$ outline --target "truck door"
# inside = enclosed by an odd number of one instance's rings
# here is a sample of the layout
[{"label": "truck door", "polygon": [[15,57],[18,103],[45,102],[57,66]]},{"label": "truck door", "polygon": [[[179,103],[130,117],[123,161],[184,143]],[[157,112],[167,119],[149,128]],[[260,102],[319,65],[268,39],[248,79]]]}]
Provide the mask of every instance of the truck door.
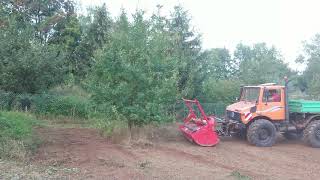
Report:
[{"label": "truck door", "polygon": [[272,88],[265,88],[263,93],[262,106],[261,111],[258,113],[264,116],[266,116],[272,119],[273,120],[284,120],[285,118],[284,94],[284,89],[276,88],[278,89]]}]

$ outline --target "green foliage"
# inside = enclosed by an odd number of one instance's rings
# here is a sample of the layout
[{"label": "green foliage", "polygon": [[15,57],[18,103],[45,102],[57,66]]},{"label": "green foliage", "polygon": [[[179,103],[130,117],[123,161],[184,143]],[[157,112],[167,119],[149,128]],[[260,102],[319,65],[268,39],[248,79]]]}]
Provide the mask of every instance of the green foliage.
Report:
[{"label": "green foliage", "polygon": [[77,25],[81,25],[81,35],[80,40],[74,51],[70,51],[72,56],[70,56],[70,60],[68,61],[70,64],[71,72],[74,76],[77,82],[84,79],[87,75],[91,68],[95,64],[93,58],[96,51],[101,50],[104,45],[109,42],[109,41],[113,27],[113,21],[108,12],[105,4],[100,7],[96,7],[92,9],[89,9],[89,15],[80,17]]},{"label": "green foliage", "polygon": [[69,86],[58,86],[45,93],[35,94],[20,94],[9,92],[0,91],[0,110],[13,111],[27,111],[38,115],[59,116],[63,116],[71,118],[84,119],[89,119],[90,114],[94,114],[93,111],[95,108],[94,104],[89,100],[90,96],[85,90],[79,87],[75,86],[67,87]]},{"label": "green foliage", "polygon": [[36,121],[25,115],[20,113],[2,112],[0,114],[0,129],[1,127],[0,137],[9,137],[15,139],[21,139],[25,136],[31,136],[32,124]]},{"label": "green foliage", "polygon": [[188,11],[184,10],[182,6],[175,6],[174,10],[171,14],[169,22],[169,30],[171,37],[172,43],[174,43],[174,46],[172,50],[172,54],[178,61],[177,65],[178,71],[178,75],[177,86],[180,93],[185,97],[194,98],[197,92],[197,88],[198,82],[196,82],[198,69],[201,65],[199,59],[198,59],[200,54],[201,46],[200,36],[192,29],[191,24],[191,19],[189,15]]},{"label": "green foliage", "polygon": [[231,176],[235,178],[237,180],[251,180],[252,178],[248,176],[244,175],[243,176],[240,172],[236,171],[233,171],[231,174]]},{"label": "green foliage", "polygon": [[42,45],[37,41],[33,41],[32,38],[33,34],[31,26],[27,25],[20,29],[21,24],[12,17],[10,17],[8,21],[9,25],[0,29],[0,89],[7,91],[22,93],[33,93],[44,90],[62,82],[64,69],[62,61],[63,57],[57,50],[55,46]]},{"label": "green foliage", "polygon": [[320,73],[319,68],[320,70],[320,34],[316,34],[311,41],[307,42],[304,43],[304,54],[300,55],[298,61],[302,64],[306,64],[307,66],[305,70],[300,78],[299,84],[300,88],[304,90],[306,89],[307,93],[313,98],[319,100],[320,96],[320,85],[319,81]]},{"label": "green foliage", "polygon": [[240,85],[239,81],[233,80],[220,80],[216,81],[213,79],[208,79],[208,80],[204,82],[204,94],[203,101],[208,102],[222,102],[228,104],[234,103],[237,97],[238,99],[240,92]]},{"label": "green foliage", "polygon": [[[122,119],[118,119],[116,113],[112,115],[114,116],[112,117],[98,118],[94,118],[93,120],[94,124],[94,128],[95,127],[101,130],[101,133],[105,136],[110,136],[114,134],[115,132],[121,130],[126,129],[128,128],[128,124]],[[116,119],[111,119],[111,118],[115,118]]]},{"label": "green foliage", "polygon": [[319,100],[320,98],[320,84],[319,82],[320,74],[316,74],[318,75],[314,75],[311,81],[309,81],[309,90],[308,88],[309,96],[310,94],[312,98],[315,99]]},{"label": "green foliage", "polygon": [[58,45],[59,51],[63,53],[65,57],[64,58],[64,65],[66,68],[67,74],[71,74],[77,76],[75,77],[79,76],[81,70],[80,69],[82,63],[78,61],[77,47],[78,48],[79,47],[81,40],[81,29],[79,21],[76,15],[69,15],[64,19],[60,21],[54,29],[55,31],[54,35],[49,40],[49,44],[53,44]]},{"label": "green foliage", "polygon": [[206,79],[209,77],[216,79],[227,79],[233,76],[236,70],[235,67],[235,63],[231,57],[231,56],[228,49],[222,48],[214,48],[216,49],[205,50],[201,55],[201,59],[200,57],[201,63],[199,74],[202,73],[204,77],[202,77],[203,79],[202,80]]},{"label": "green foliage", "polygon": [[94,9],[90,9],[88,17],[89,17],[91,21],[90,22],[87,26],[85,32],[84,30],[85,36],[85,42],[91,45],[92,50],[96,50],[101,48],[102,47],[109,41],[111,34],[113,26],[113,21],[109,13],[105,4],[103,4],[103,5],[99,7],[95,7]]},{"label": "green foliage", "polygon": [[39,144],[39,140],[34,136],[33,127],[40,124],[39,122],[31,116],[26,114],[15,112],[0,112],[0,158],[17,158],[21,159],[25,158],[27,153],[32,150]]},{"label": "green foliage", "polygon": [[28,104],[29,100],[32,98],[31,95],[27,94],[16,94],[16,93],[0,91],[0,111],[21,111],[30,110],[30,108]]},{"label": "green foliage", "polygon": [[77,75],[82,63],[77,61],[77,55],[76,50],[79,45],[81,34],[80,24],[74,10],[74,5],[72,1],[66,0],[47,0],[43,1],[2,1],[0,8],[0,13],[4,15],[0,19],[1,26],[0,31],[0,88],[7,91],[11,91],[21,93],[33,93],[46,90],[63,82],[70,72]]},{"label": "green foliage", "polygon": [[85,98],[78,96],[64,96],[53,94],[40,94],[42,95],[37,95],[33,96],[32,103],[33,101],[33,111],[38,114],[43,115],[64,116],[83,119],[87,119],[88,118],[91,111],[92,106],[89,100]]},{"label": "green foliage", "polygon": [[287,65],[283,61],[281,56],[278,50],[274,47],[268,48],[265,43],[260,43],[252,45],[252,47],[241,44],[238,45],[236,50],[234,54],[236,61],[239,65],[238,75],[240,80],[246,84],[259,84],[269,82],[274,82],[279,83],[283,82],[283,78],[290,75],[291,72]]},{"label": "green foliage", "polygon": [[34,30],[34,34],[35,38],[45,44],[55,33],[51,33],[56,31],[55,27],[59,27],[59,23],[63,23],[63,22],[69,15],[74,13],[74,5],[73,1],[67,0],[43,0],[21,1],[11,1],[7,0],[2,2],[2,8],[7,10],[9,16],[14,16],[19,25],[23,27],[23,25],[27,24],[32,26]]},{"label": "green foliage", "polygon": [[[211,91],[214,87],[208,87],[208,84],[215,84],[216,81],[225,80],[232,78],[235,70],[233,61],[230,55],[228,50],[223,48],[217,48],[213,49],[203,51],[198,60],[198,65],[192,67],[196,70],[193,71],[193,82],[192,86],[194,86],[194,96],[204,101],[208,101],[212,102],[212,99],[215,103],[218,100],[214,98],[210,98],[208,92]],[[220,86],[214,86],[217,88]],[[228,96],[225,93],[224,96]]]},{"label": "green foliage", "polygon": [[79,96],[85,99],[88,99],[90,96],[87,91],[80,86],[74,85],[61,85],[53,88],[48,91],[49,94],[54,94],[62,96]]},{"label": "green foliage", "polygon": [[8,92],[0,91],[0,111],[2,111],[7,110],[7,111],[11,110],[11,108],[14,102],[15,95],[12,93]]},{"label": "green foliage", "polygon": [[[160,46],[151,46],[151,44],[156,44],[159,37],[153,37],[148,27],[149,22],[144,19],[144,12],[138,11],[133,16],[134,19],[132,25],[128,20],[126,14],[122,13],[115,25],[115,31],[111,37],[110,43],[105,46],[103,52],[100,52],[96,58],[97,62],[94,68],[94,72],[91,77],[89,82],[89,86],[92,92],[93,99],[98,105],[103,104],[109,108],[114,107],[116,112],[128,121],[130,127],[133,125],[141,125],[153,121],[161,121],[166,118],[166,112],[167,104],[173,103],[176,97],[175,84],[175,69],[170,66],[172,59],[168,58],[154,58],[154,53],[161,54],[164,47]],[[170,63],[167,66],[166,62]]]}]

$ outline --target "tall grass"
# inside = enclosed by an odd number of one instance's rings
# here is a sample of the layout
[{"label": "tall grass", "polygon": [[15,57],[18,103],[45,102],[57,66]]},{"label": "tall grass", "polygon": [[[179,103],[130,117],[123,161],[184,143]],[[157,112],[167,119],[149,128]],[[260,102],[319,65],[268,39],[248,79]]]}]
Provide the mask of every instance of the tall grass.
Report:
[{"label": "tall grass", "polygon": [[88,118],[91,110],[91,104],[89,100],[85,98],[77,96],[61,96],[50,94],[44,94],[36,96],[33,99],[33,111],[37,114],[43,115],[62,116],[66,116],[75,118],[86,119]]},{"label": "tall grass", "polygon": [[90,96],[85,90],[78,86],[70,86],[64,85],[66,86],[59,86],[52,89],[49,92],[33,96],[32,100],[33,102],[33,110],[36,114],[45,115],[58,116],[62,116],[74,118],[79,119],[88,119],[90,114],[92,110],[92,104],[90,100]]},{"label": "tall grass", "polygon": [[28,154],[32,153],[40,143],[40,139],[35,134],[33,128],[41,124],[31,115],[19,112],[0,112],[0,159],[9,158],[18,159],[23,160],[27,158]]}]

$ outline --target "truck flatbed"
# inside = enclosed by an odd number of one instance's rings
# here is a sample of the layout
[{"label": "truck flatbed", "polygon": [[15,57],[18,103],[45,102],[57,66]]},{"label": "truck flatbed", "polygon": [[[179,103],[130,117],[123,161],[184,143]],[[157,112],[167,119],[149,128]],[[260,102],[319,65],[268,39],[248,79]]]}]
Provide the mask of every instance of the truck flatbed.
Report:
[{"label": "truck flatbed", "polygon": [[320,101],[316,101],[302,100],[289,100],[289,111],[295,113],[320,113]]}]

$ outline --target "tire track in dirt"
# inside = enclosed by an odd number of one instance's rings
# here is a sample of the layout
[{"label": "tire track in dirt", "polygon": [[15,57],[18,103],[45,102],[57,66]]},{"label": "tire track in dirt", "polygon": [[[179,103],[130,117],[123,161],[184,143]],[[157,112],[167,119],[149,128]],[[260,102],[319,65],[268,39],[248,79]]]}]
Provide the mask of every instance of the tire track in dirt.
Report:
[{"label": "tire track in dirt", "polygon": [[224,164],[212,159],[208,157],[205,157],[201,155],[197,155],[193,154],[180,150],[174,148],[159,146],[153,151],[156,151],[161,153],[168,154],[173,157],[176,158],[181,158],[185,160],[189,160],[189,161],[201,163],[215,167],[219,167],[230,171],[230,173],[234,171],[240,171],[245,174],[251,177],[262,177],[266,178],[266,176],[262,174],[261,174],[246,170],[247,169],[240,168],[233,166]]},{"label": "tire track in dirt", "polygon": [[[199,156],[208,161],[216,162],[224,166],[227,165],[229,169],[230,167],[244,174],[253,176],[257,179],[298,179],[314,179],[320,175],[320,164],[315,160],[310,160],[315,156],[320,157],[320,150],[301,145],[301,143],[296,145],[294,144],[289,145],[280,143],[275,145],[274,147],[266,148],[261,148],[249,145],[248,145],[246,141],[237,141],[233,139],[222,140],[220,144],[215,147],[207,148],[203,148],[191,144],[187,141],[172,143],[167,143],[166,147],[169,147],[181,152],[181,148],[186,153]],[[307,158],[305,158],[305,154],[308,154]],[[287,149],[291,151],[286,152]]]},{"label": "tire track in dirt", "polygon": [[100,136],[97,130],[81,128],[44,128],[39,130],[40,134],[46,141],[34,158],[35,163],[51,165],[57,162],[60,165],[70,167],[77,167],[85,171],[85,177],[89,177],[89,179],[98,179],[104,177],[111,179],[133,179],[129,177],[137,179],[189,179],[194,175],[199,179],[208,179],[213,176],[217,178],[230,179],[231,172],[237,171],[254,179],[316,179],[320,174],[320,151],[298,143],[285,141],[277,143],[274,147],[266,148],[259,148],[250,145],[245,141],[230,139],[222,139],[221,143],[214,147],[200,147],[190,143],[179,135],[169,136],[170,142],[164,138],[160,140],[152,142],[152,146],[136,145],[126,146],[113,144],[109,139]]},{"label": "tire track in dirt", "polygon": [[[47,146],[52,146],[54,152],[55,147],[57,152],[78,153],[83,153],[88,156],[87,159],[94,159],[96,151],[112,151],[112,153],[120,155],[132,160],[139,158],[127,148],[122,147],[124,146],[112,144],[108,139],[100,137],[96,130],[88,129],[73,129],[51,129],[46,131],[50,135],[45,139],[50,142],[43,145],[44,150],[48,149]],[[85,134],[85,136],[81,136],[81,134]],[[41,147],[39,151],[43,150]]]},{"label": "tire track in dirt", "polygon": [[80,168],[84,173],[85,178],[81,179],[100,179],[104,177],[108,179],[129,179],[129,177],[134,177],[139,180],[143,177],[141,173],[134,168],[139,158],[133,152],[130,148],[119,145],[112,144],[108,138],[101,137],[97,131],[93,129],[79,128],[43,128],[38,130],[39,134],[42,136],[45,142],[39,149],[37,154],[32,158],[34,163],[47,166],[60,166],[72,168]]}]

